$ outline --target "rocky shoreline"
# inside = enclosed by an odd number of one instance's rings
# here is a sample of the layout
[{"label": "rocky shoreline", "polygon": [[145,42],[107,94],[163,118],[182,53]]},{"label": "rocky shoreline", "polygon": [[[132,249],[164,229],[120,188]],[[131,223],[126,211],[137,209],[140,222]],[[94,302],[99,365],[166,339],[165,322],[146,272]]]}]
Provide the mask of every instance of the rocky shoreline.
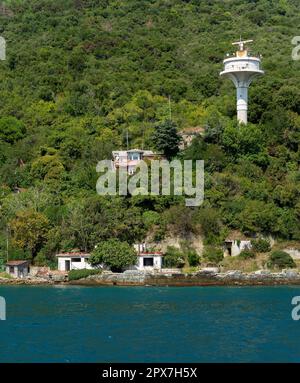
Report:
[{"label": "rocky shoreline", "polygon": [[12,279],[0,278],[0,285],[71,285],[94,286],[187,286],[254,286],[263,285],[267,286],[280,285],[300,285],[300,272],[293,270],[284,270],[280,272],[272,272],[265,270],[261,270],[249,273],[245,273],[238,270],[223,272],[201,270],[194,273],[186,274],[178,272],[176,273],[147,273],[139,271],[126,271],[123,273],[118,273],[106,272],[88,277],[80,280],[68,281],[64,279],[50,279],[35,277],[20,279]]}]

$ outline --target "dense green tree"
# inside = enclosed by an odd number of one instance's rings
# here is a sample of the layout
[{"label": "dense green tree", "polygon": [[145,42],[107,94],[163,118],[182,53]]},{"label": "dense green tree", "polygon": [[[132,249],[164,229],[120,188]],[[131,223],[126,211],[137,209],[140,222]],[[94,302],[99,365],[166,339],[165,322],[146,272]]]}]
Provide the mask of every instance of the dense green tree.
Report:
[{"label": "dense green tree", "polygon": [[33,258],[35,257],[46,241],[47,236],[47,232],[49,228],[49,222],[47,218],[42,214],[32,210],[28,210],[17,213],[16,218],[11,221],[9,225],[10,229],[12,233],[12,243],[19,248],[30,251]]},{"label": "dense green tree", "polygon": [[91,255],[89,262],[93,265],[105,264],[107,266],[113,271],[119,272],[123,270],[124,268],[135,265],[137,261],[137,256],[135,251],[132,246],[125,242],[118,241],[117,239],[109,239],[111,240],[101,242],[96,246]]},{"label": "dense green tree", "polygon": [[153,134],[152,139],[156,148],[165,155],[168,160],[172,158],[179,152],[179,148],[180,138],[178,134],[176,124],[170,120],[166,120],[155,127],[155,130]]},{"label": "dense green tree", "polygon": [[25,132],[26,132],[25,126],[23,122],[12,116],[6,116],[8,117],[4,117],[0,118],[0,140],[2,140],[8,143],[12,144],[21,139],[25,136]]}]

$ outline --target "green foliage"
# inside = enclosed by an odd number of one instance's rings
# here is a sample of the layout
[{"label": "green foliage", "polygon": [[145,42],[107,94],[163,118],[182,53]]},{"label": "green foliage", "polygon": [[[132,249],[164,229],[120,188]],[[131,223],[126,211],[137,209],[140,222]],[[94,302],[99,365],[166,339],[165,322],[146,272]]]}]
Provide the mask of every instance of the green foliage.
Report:
[{"label": "green foliage", "polygon": [[193,222],[193,211],[189,208],[185,206],[180,204],[181,205],[175,204],[177,205],[172,206],[164,211],[163,216],[163,223],[170,228],[174,234],[178,235],[185,236],[195,231],[196,227],[195,222]]},{"label": "green foliage", "polygon": [[31,252],[27,249],[22,249],[12,246],[10,246],[8,250],[9,250],[9,260],[32,260],[32,256]]},{"label": "green foliage", "polygon": [[279,269],[296,267],[296,265],[294,261],[291,256],[287,253],[283,251],[277,250],[279,251],[274,251],[270,254],[268,262],[268,267],[275,268],[273,267],[278,267]]},{"label": "green foliage", "polygon": [[[270,234],[284,240],[300,240],[300,120],[299,63],[291,61],[291,39],[299,22],[300,3],[292,0],[268,1],[264,0],[246,1],[156,1],[134,0],[118,3],[87,1],[5,1],[5,10],[0,14],[1,34],[10,42],[6,60],[0,63],[1,94],[0,143],[0,249],[11,223],[17,227],[9,231],[10,257],[39,256],[38,262],[54,264],[56,251],[77,248],[90,252],[97,243],[115,239],[131,244],[145,239],[147,232],[153,232],[154,240],[161,240],[167,232],[189,238],[190,233],[202,234],[206,245],[220,246],[229,230],[239,230],[247,234]],[[170,196],[98,197],[95,191],[97,176],[95,169],[98,160],[111,158],[111,150],[126,149],[128,136],[129,148],[157,149],[167,156],[205,161],[205,200],[202,206],[191,209],[184,206],[183,199]],[[253,53],[262,52],[265,76],[252,83],[249,92],[249,124],[239,126],[236,120],[235,89],[231,82],[218,77],[225,54],[230,51],[232,38],[246,28],[248,36],[259,34],[253,45]],[[191,146],[178,154],[179,133],[183,128],[204,127],[204,133],[194,138]],[[28,224],[20,216],[21,211],[39,234],[36,239]],[[43,220],[32,216],[33,212],[47,219],[47,228],[39,225]]]},{"label": "green foliage", "polygon": [[196,218],[198,222],[199,222],[201,226],[201,230],[205,238],[206,243],[209,244],[216,244],[219,242],[219,238],[221,231],[221,224],[220,213],[214,209],[210,208],[200,208],[197,218]]},{"label": "green foliage", "polygon": [[260,238],[259,239],[253,240],[251,242],[252,247],[253,251],[262,253],[266,253],[270,251],[271,249],[270,241],[268,239]]},{"label": "green foliage", "polygon": [[12,233],[12,244],[21,249],[30,251],[33,258],[34,258],[42,247],[46,240],[46,237],[49,226],[49,221],[44,215],[33,210],[26,211],[21,211],[16,214],[16,218],[11,221],[10,226]]},{"label": "green foliage", "polygon": [[240,252],[239,257],[242,259],[250,259],[255,258],[255,252],[251,249],[245,249]]},{"label": "green foliage", "polygon": [[156,148],[165,155],[167,159],[171,159],[178,153],[179,149],[180,138],[177,132],[177,128],[175,123],[170,120],[166,120],[155,127],[155,130],[153,134],[152,139]]},{"label": "green foliage", "polygon": [[3,272],[5,269],[4,259],[0,258],[0,272]]},{"label": "green foliage", "polygon": [[70,281],[79,280],[85,278],[86,278],[91,275],[96,275],[102,272],[100,271],[102,270],[92,269],[83,269],[79,270],[71,270],[68,274],[68,280]]},{"label": "green foliage", "polygon": [[278,219],[277,217],[278,211],[275,205],[270,203],[266,203],[259,201],[251,200],[253,201],[248,201],[247,205],[239,215],[242,230],[246,233],[266,232],[267,233],[274,231],[274,223],[276,223]]},{"label": "green foliage", "polygon": [[194,250],[189,250],[187,253],[187,257],[189,265],[189,266],[193,267],[198,266],[200,262],[200,258],[196,251]]},{"label": "green foliage", "polygon": [[89,260],[92,265],[98,265],[102,263],[111,268],[112,271],[120,272],[125,268],[129,266],[135,265],[137,261],[137,256],[135,250],[128,243],[119,241],[115,239],[111,239],[104,242],[100,242],[97,246],[93,251]]},{"label": "green foliage", "polygon": [[146,228],[149,229],[154,225],[156,225],[160,223],[160,220],[161,218],[159,213],[154,211],[145,211],[142,218],[143,220],[143,222]]},{"label": "green foliage", "polygon": [[43,252],[39,252],[35,258],[34,262],[36,266],[40,266],[40,267],[44,266],[48,266],[48,262],[46,257],[44,253]]},{"label": "green foliage", "polygon": [[168,246],[164,258],[164,267],[168,267],[173,268],[173,267],[177,268],[181,268],[184,266],[185,262],[185,257],[183,253],[178,249],[172,246]]},{"label": "green foliage", "polygon": [[25,128],[24,123],[16,118],[11,116],[6,116],[8,117],[4,117],[0,118],[0,140],[2,140],[8,143],[12,144],[21,139],[25,136],[26,129]]},{"label": "green foliage", "polygon": [[63,164],[60,161],[57,156],[53,155],[45,155],[45,156],[38,158],[34,161],[32,162],[31,169],[31,174],[34,179],[42,180],[46,179],[50,180],[51,179],[59,178],[64,170]]},{"label": "green foliage", "polygon": [[204,261],[208,262],[215,265],[218,265],[223,259],[224,258],[222,249],[212,246],[205,246],[204,252],[203,253],[203,257]]}]

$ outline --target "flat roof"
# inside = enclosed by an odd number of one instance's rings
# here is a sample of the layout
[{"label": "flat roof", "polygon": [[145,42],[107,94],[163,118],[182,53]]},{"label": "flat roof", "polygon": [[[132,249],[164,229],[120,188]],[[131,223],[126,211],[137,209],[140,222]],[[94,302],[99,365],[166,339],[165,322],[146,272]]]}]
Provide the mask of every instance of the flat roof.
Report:
[{"label": "flat roof", "polygon": [[9,261],[5,264],[8,266],[19,266],[24,264],[28,264],[29,262],[26,260],[11,260],[13,261]]},{"label": "flat roof", "polygon": [[65,252],[67,253],[62,253],[56,254],[56,257],[60,257],[75,258],[82,257],[86,258],[90,257],[90,253],[78,252]]},{"label": "flat roof", "polygon": [[165,255],[161,252],[142,252],[138,253],[138,256],[163,256]]}]

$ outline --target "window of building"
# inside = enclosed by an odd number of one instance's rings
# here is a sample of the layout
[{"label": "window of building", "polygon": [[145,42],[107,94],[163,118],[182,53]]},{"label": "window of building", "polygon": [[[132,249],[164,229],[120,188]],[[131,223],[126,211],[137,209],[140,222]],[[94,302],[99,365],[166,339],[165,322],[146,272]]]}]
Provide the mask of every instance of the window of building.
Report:
[{"label": "window of building", "polygon": [[129,160],[140,160],[140,153],[128,153],[128,156]]},{"label": "window of building", "polygon": [[154,259],[152,258],[144,258],[143,260],[143,264],[145,267],[149,266],[153,266],[154,264]]},{"label": "window of building", "polygon": [[72,262],[81,262],[81,258],[72,258]]}]

